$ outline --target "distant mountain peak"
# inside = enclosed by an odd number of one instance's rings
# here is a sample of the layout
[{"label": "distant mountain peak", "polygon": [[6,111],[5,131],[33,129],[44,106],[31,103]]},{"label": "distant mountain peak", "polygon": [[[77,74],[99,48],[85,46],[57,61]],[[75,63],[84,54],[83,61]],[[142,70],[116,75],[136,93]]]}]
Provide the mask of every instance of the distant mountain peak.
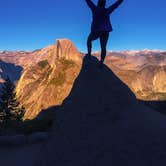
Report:
[{"label": "distant mountain peak", "polygon": [[27,68],[25,68],[19,81],[16,88],[17,96],[20,101],[26,108],[25,119],[31,119],[35,118],[40,111],[49,107],[55,104],[59,105],[68,95],[72,87],[73,83],[80,71],[81,66],[82,62],[81,55],[71,41],[66,39],[58,39],[54,45],[50,45],[42,49],[34,51],[32,54],[32,58],[35,57],[35,63],[33,60],[33,64]]},{"label": "distant mountain peak", "polygon": [[153,54],[165,52],[166,51],[160,50],[155,49],[157,50],[155,50],[145,49],[143,50],[129,50],[121,51],[121,53],[134,56],[137,55],[141,55],[141,54],[145,55],[149,54]]},{"label": "distant mountain peak", "polygon": [[57,58],[64,58],[68,60],[80,61],[80,56],[79,52],[72,42],[70,40],[66,39],[57,39],[56,42],[56,54]]}]

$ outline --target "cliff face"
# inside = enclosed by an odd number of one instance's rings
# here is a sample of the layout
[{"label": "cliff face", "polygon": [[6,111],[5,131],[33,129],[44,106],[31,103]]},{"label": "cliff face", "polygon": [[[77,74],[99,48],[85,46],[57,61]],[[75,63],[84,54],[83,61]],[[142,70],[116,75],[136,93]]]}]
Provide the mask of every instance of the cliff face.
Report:
[{"label": "cliff face", "polygon": [[157,72],[154,77],[153,82],[154,87],[153,90],[155,92],[166,93],[166,65],[164,68],[163,66],[160,70],[160,71]]},{"label": "cliff face", "polygon": [[[16,90],[17,96],[21,104],[25,106],[26,110],[25,119],[31,119],[35,117],[42,109],[46,109],[53,105],[57,105],[61,104],[63,100],[67,97],[70,91],[74,81],[78,74],[80,70],[82,62],[82,56],[75,47],[69,40],[65,39],[58,39],[55,45],[49,45],[48,47],[30,52],[18,51],[13,52],[5,51],[0,53],[0,86],[3,84],[5,76],[9,75],[16,84],[18,80],[18,82]],[[149,51],[136,51],[114,52],[109,52],[105,62],[123,82],[127,84],[137,97],[137,98],[145,100],[166,100],[166,53],[158,51]],[[99,53],[94,54],[99,58]]]},{"label": "cliff face", "polygon": [[131,52],[111,53],[107,53],[109,54],[107,58],[106,59],[106,63],[118,76],[122,81],[126,83],[137,97],[138,98],[144,100],[166,100],[166,53],[164,52],[139,51],[135,52],[129,51]]},{"label": "cliff face", "polygon": [[61,58],[65,58],[67,60],[71,60],[76,61],[74,62],[80,61],[80,54],[78,54],[78,50],[76,48],[73,44],[73,43],[66,39],[59,39],[58,41],[57,39],[56,49],[55,47],[57,57],[56,55],[56,57],[60,59]]},{"label": "cliff face", "polygon": [[145,100],[165,100],[166,98],[166,66],[161,67],[157,66],[149,66],[140,71],[141,72],[136,73],[136,77],[137,78],[133,79],[131,86],[136,94],[138,98],[141,98]]},{"label": "cliff face", "polygon": [[60,105],[62,102],[69,94],[75,79],[79,73],[81,66],[82,61],[81,60],[81,55],[70,41],[65,39],[61,40],[57,40],[56,45],[44,49],[45,51],[45,58],[37,62],[30,66],[25,68],[19,81],[16,89],[16,93],[18,98],[20,102],[24,106],[26,110],[25,119],[32,119],[37,116],[39,112],[43,109],[47,109],[49,107],[53,105]]}]

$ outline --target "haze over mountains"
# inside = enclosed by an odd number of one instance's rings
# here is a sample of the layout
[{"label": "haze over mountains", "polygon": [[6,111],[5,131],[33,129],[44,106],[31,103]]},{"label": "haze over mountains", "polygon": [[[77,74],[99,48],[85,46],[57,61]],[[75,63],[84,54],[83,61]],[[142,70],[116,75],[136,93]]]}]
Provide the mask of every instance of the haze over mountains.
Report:
[{"label": "haze over mountains", "polygon": [[[25,119],[33,119],[42,109],[46,109],[53,105],[60,105],[70,92],[74,81],[77,77],[80,71],[82,64],[82,60],[83,54],[79,53],[79,52],[72,43],[71,41],[64,39],[58,39],[55,45],[51,45],[45,48],[33,51],[34,52],[16,51],[11,52],[5,51],[0,53],[0,80],[2,84],[7,75],[15,82],[16,86],[16,90],[17,96],[21,103],[26,109]],[[166,100],[166,52],[160,51],[142,50],[144,51],[133,51],[113,52],[109,52],[105,62],[122,81],[126,83],[139,99],[148,100]],[[99,53],[94,53],[94,56],[99,57]]]}]

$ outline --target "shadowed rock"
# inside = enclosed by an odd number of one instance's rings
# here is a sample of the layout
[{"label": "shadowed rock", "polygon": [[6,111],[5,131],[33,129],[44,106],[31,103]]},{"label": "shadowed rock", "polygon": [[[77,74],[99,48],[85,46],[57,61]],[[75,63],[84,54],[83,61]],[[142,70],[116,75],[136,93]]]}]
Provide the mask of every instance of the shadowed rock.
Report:
[{"label": "shadowed rock", "polygon": [[56,121],[53,128],[53,137],[43,149],[39,156],[38,165],[52,166],[55,165],[61,166],[65,165],[70,166],[77,165],[81,166],[122,165],[158,165],[156,164],[162,165],[166,160],[165,142],[166,136],[165,132],[166,128],[166,117],[148,108],[139,102],[127,86],[121,82],[106,65],[102,70],[98,68],[98,60],[95,58],[90,59],[86,56],[83,61],[83,65],[80,73],[76,80],[69,96],[68,96],[60,107],[56,115]]}]

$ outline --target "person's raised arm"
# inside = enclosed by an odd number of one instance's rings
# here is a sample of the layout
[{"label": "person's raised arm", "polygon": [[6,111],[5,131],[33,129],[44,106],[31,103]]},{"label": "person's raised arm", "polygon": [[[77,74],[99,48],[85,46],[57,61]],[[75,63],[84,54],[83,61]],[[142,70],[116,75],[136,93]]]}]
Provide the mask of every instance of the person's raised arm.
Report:
[{"label": "person's raised arm", "polygon": [[113,12],[123,1],[124,0],[117,0],[114,4],[107,8],[109,14]]},{"label": "person's raised arm", "polygon": [[96,6],[95,5],[92,1],[93,0],[86,0],[87,5],[88,5],[91,10],[94,10]]}]

